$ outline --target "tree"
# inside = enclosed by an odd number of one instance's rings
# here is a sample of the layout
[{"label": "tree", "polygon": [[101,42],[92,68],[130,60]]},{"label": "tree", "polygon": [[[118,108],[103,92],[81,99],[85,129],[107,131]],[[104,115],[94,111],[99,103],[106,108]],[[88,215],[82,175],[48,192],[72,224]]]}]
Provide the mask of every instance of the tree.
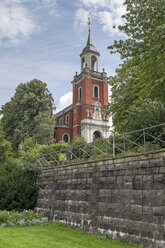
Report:
[{"label": "tree", "polygon": [[5,139],[3,129],[2,130],[1,120],[0,122],[0,163],[2,163],[6,161],[6,160],[12,156],[12,147],[10,142]]},{"label": "tree", "polygon": [[33,132],[33,136],[36,140],[38,144],[50,144],[54,143],[54,131],[55,121],[50,112],[51,111],[46,111],[41,113],[34,118],[35,126]]},{"label": "tree", "polygon": [[23,165],[27,164],[26,165],[32,166],[30,165],[35,165],[36,163],[36,158],[40,155],[39,152],[39,145],[34,138],[30,137],[32,138],[25,139],[24,142],[21,143],[21,148],[19,149],[18,158],[18,163],[23,166]]},{"label": "tree", "polygon": [[[134,144],[138,142],[140,146],[144,143],[144,136],[145,138],[145,145],[148,150],[164,148],[165,142],[165,126],[163,125],[158,125],[165,123],[165,105],[162,103],[157,101],[153,101],[150,99],[139,99],[139,100],[138,104],[133,104],[127,112],[127,119],[128,121],[126,126],[125,127],[124,132],[130,132],[125,136],[135,142],[131,144],[131,148],[133,151],[133,149],[140,151],[138,147],[135,144],[135,148],[134,148]],[[133,130],[139,130],[136,132],[131,132]],[[146,129],[145,130],[146,127],[150,127]],[[128,140],[127,143],[129,143]]]},{"label": "tree", "polygon": [[[52,123],[53,103],[53,99],[51,94],[47,88],[47,84],[39,80],[35,79],[26,83],[22,83],[17,87],[14,95],[11,99],[11,101],[2,106],[1,114],[3,115],[2,120],[2,124],[5,132],[5,136],[8,140],[12,142],[14,148],[18,148],[18,147],[25,138],[31,137],[38,131],[38,140],[39,132],[41,136],[42,134],[39,126],[39,131],[37,128],[40,124],[41,116],[47,116],[47,123]],[[52,130],[50,127],[49,131],[52,132]],[[49,117],[48,115],[49,112]]]},{"label": "tree", "polygon": [[135,130],[142,129],[146,127],[154,126],[161,123],[165,123],[165,106],[161,102],[153,101],[149,99],[144,99],[146,100],[140,99],[139,104],[137,105],[134,104],[129,110],[127,114],[128,114],[128,122],[125,131],[130,131]]},{"label": "tree", "polygon": [[110,77],[109,79],[109,83],[111,86],[112,95],[111,96],[111,102],[109,103],[108,110],[110,114],[111,112],[113,119],[113,124],[115,128],[118,132],[122,132],[127,125],[128,121],[127,117],[128,115],[128,110],[132,105],[134,102],[138,101],[140,88],[139,81],[139,79],[137,75],[137,68],[132,68],[131,65],[131,60],[126,60],[121,66],[121,68],[116,69],[116,74],[114,77]]},{"label": "tree", "polygon": [[[110,79],[110,84],[112,87],[112,101],[110,104],[110,111],[113,116],[115,129],[121,132],[128,122],[126,113],[133,103],[137,104],[140,98],[144,99],[147,98],[165,103],[165,50],[165,4],[164,0],[125,0],[124,4],[127,6],[127,12],[123,17],[125,20],[125,25],[117,27],[126,34],[128,38],[124,40],[115,41],[113,45],[109,46],[111,53],[119,53],[122,59],[124,60],[122,66],[116,70],[116,76]],[[119,118],[122,123],[119,125]],[[124,103],[126,99],[127,103]],[[124,113],[122,112],[124,107]]]}]

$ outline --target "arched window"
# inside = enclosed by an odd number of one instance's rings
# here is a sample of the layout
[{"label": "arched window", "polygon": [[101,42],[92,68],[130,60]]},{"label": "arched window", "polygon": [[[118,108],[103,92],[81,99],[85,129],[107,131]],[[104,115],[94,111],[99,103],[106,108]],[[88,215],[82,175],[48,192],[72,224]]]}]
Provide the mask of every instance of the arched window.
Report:
[{"label": "arched window", "polygon": [[82,69],[82,72],[85,67],[85,58],[83,57],[81,61],[81,71]]},{"label": "arched window", "polygon": [[93,134],[93,139],[101,138],[101,133],[99,131],[95,131]]},{"label": "arched window", "polygon": [[94,56],[92,56],[91,59],[91,70],[96,71],[97,71],[97,65],[96,67],[97,58]]},{"label": "arched window", "polygon": [[65,133],[62,138],[62,140],[66,142],[67,143],[71,142],[70,141],[70,136],[66,133]]},{"label": "arched window", "polygon": [[69,114],[67,114],[65,118],[65,123],[68,124],[69,122]]},{"label": "arched window", "polygon": [[59,124],[62,125],[63,123],[63,118],[60,118],[59,120]]},{"label": "arched window", "polygon": [[81,100],[82,98],[82,89],[81,85],[78,89],[78,100]]},{"label": "arched window", "polygon": [[94,84],[93,93],[94,98],[99,98],[99,86],[95,85]]}]

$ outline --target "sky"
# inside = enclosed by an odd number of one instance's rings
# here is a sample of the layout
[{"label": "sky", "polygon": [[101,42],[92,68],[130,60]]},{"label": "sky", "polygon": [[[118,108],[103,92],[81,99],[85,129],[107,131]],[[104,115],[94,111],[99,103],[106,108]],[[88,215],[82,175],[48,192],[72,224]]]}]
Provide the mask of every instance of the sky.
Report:
[{"label": "sky", "polygon": [[21,83],[25,83],[35,78],[47,83],[47,87],[52,94],[56,106],[56,110],[59,111],[72,103],[72,85],[71,83],[76,72],[80,73],[80,54],[86,45],[88,34],[88,15],[91,19],[91,33],[93,44],[100,54],[99,65],[99,72],[104,68],[108,76],[115,75],[115,70],[121,62],[118,54],[111,54],[107,47],[113,44],[114,40],[122,39],[124,36],[118,29],[114,29],[113,26],[117,26],[124,23],[121,17],[125,12],[124,0],[0,0],[0,107],[11,99],[15,92],[16,87]]}]

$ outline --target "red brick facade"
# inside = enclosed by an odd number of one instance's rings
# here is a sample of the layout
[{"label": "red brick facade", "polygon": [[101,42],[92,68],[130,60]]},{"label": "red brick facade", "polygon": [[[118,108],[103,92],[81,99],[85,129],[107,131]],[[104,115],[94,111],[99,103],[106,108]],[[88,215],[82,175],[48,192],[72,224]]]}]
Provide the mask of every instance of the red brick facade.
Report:
[{"label": "red brick facade", "polygon": [[80,56],[82,61],[86,61],[87,62],[84,68],[81,64],[81,73],[75,75],[72,83],[73,85],[73,104],[69,106],[55,115],[56,119],[55,133],[56,135],[56,142],[63,140],[70,143],[74,137],[79,135],[83,136],[86,141],[90,143],[93,139],[93,136],[96,131],[99,134],[104,137],[108,137],[109,126],[108,123],[108,116],[106,116],[106,110],[104,106],[108,104],[108,91],[107,76],[103,69],[102,73],[90,69],[94,67],[93,61],[97,62],[97,70],[98,68],[98,62],[99,54],[96,49],[92,44],[90,38],[90,32],[89,35],[87,45]]}]

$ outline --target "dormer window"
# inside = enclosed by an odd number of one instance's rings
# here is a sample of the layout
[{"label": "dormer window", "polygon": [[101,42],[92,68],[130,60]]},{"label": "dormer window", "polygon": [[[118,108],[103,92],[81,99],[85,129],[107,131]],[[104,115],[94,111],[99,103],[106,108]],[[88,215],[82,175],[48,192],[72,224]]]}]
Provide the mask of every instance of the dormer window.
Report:
[{"label": "dormer window", "polygon": [[95,85],[94,84],[93,93],[93,97],[95,98],[99,98],[99,86]]},{"label": "dormer window", "polygon": [[80,101],[82,98],[82,89],[81,85],[78,89],[78,100]]}]

